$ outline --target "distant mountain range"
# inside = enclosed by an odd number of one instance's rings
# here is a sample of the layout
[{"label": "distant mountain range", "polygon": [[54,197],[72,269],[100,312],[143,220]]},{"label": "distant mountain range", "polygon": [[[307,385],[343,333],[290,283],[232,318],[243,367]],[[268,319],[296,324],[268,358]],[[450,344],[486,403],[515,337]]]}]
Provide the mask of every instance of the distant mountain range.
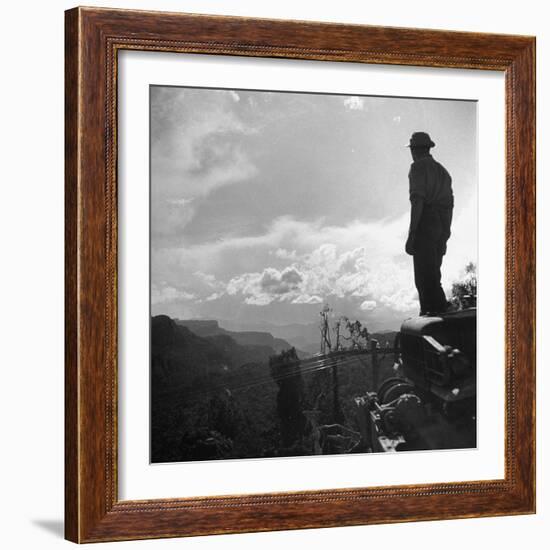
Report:
[{"label": "distant mountain range", "polygon": [[[306,354],[312,354],[319,353],[320,349],[320,331],[319,324],[314,323],[306,324],[294,323],[286,325],[277,325],[267,323],[260,328],[252,325],[247,325],[237,322],[226,320],[220,320],[217,324],[222,325],[234,333],[237,332],[243,334],[262,330],[268,333],[274,337],[290,344],[298,350]],[[377,339],[381,346],[385,347],[387,342],[392,345],[397,331],[393,330],[378,330],[372,334],[372,338]]]},{"label": "distant mountain range", "polygon": [[217,333],[200,336],[193,331],[164,315],[152,317],[151,334],[151,360],[153,389],[176,385],[188,386],[193,385],[210,385],[216,378],[236,375],[243,366],[267,365],[269,358],[277,352],[270,346],[261,344],[253,345],[241,345],[233,338],[222,331]]},{"label": "distant mountain range", "polygon": [[[242,345],[222,330],[216,329],[216,323],[192,325],[194,329],[209,335],[201,336],[165,315],[158,315],[151,319],[151,458],[153,462],[167,462],[203,458],[220,458],[202,448],[211,446],[217,441],[231,457],[263,455],[265,447],[274,448],[276,436],[275,406],[277,386],[271,375],[268,360],[277,353],[272,347],[260,343],[270,340],[266,336],[250,339],[253,345]],[[198,445],[202,450],[199,454]]]},{"label": "distant mountain range", "polygon": [[[179,326],[185,327],[198,336],[205,337],[224,335],[231,337],[237,344],[244,346],[266,346],[272,348],[274,352],[279,353],[292,347],[300,348],[296,343],[292,343],[282,338],[273,336],[270,332],[260,331],[235,331],[222,328],[217,320],[186,320],[174,319],[175,323]],[[306,356],[309,354],[297,349],[299,356]],[[297,343],[304,340],[296,339]]]},{"label": "distant mountain range", "polygon": [[[316,325],[301,325],[297,324],[278,327],[289,339],[274,337],[271,333],[263,331],[242,331],[228,330],[220,326],[218,320],[187,320],[173,319],[164,315],[152,317],[151,336],[151,354],[152,376],[158,388],[167,385],[211,384],[214,378],[243,375],[243,366],[255,370],[259,367],[266,368],[270,357],[294,346],[300,358],[305,358],[319,352],[319,343],[315,341],[320,331]],[[372,334],[372,338],[377,339],[381,347],[393,346],[396,331],[385,331]]]}]

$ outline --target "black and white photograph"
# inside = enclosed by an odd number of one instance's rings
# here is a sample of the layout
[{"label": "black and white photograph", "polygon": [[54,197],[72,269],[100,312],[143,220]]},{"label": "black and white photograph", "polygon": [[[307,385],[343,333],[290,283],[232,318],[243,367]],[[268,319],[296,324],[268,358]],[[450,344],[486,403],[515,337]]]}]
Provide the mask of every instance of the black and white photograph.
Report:
[{"label": "black and white photograph", "polygon": [[478,246],[478,161],[477,102],[470,100],[185,87],[155,85],[150,87],[150,384],[150,461],[156,463],[477,448],[476,325]]},{"label": "black and white photograph", "polygon": [[247,550],[383,548],[406,545],[411,550],[462,550],[490,545],[502,550],[548,547],[550,512],[550,408],[549,389],[550,267],[550,178],[550,41],[546,3],[529,0],[517,4],[493,1],[298,2],[294,0],[109,0],[42,2],[3,3],[2,170],[2,366],[2,547],[8,550],[66,550],[73,544],[141,550]]}]

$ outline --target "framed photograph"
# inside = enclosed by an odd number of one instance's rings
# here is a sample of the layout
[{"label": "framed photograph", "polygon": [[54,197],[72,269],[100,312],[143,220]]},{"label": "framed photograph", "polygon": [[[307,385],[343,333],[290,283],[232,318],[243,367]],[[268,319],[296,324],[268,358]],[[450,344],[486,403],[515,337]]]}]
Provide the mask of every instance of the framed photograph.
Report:
[{"label": "framed photograph", "polygon": [[66,536],[75,543],[535,513],[535,41],[533,37],[76,7],[66,12]]}]

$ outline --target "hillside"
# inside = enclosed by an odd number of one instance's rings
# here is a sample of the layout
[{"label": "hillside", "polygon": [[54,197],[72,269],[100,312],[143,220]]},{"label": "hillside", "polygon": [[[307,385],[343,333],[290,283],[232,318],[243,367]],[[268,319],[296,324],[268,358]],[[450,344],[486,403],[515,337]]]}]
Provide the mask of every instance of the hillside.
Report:
[{"label": "hillside", "polygon": [[[277,353],[272,347],[256,344],[265,340],[253,338],[254,345],[242,345],[213,323],[209,326],[193,327],[198,331],[202,328],[204,336],[200,336],[167,316],[152,317],[151,345],[151,462],[168,462],[230,458],[272,457],[311,453],[310,447],[288,448],[281,444],[281,419],[278,412],[280,385],[274,380],[268,360]],[[340,362],[338,368],[340,402],[346,425],[357,430],[354,397],[373,390],[370,359],[358,357],[348,361]],[[316,408],[321,412],[320,421],[327,424],[334,423],[333,405],[332,370],[312,371],[306,368],[303,378],[302,411]],[[392,375],[393,355],[380,356],[380,380]],[[385,347],[383,339],[380,346]]]},{"label": "hillside", "polygon": [[[318,353],[320,349],[320,332],[319,323],[311,323],[307,324],[295,323],[283,325],[278,325],[266,323],[260,327],[251,325],[245,325],[234,321],[226,320],[219,321],[233,332],[247,333],[248,332],[268,332],[273,335],[275,339],[279,339],[284,341],[297,349],[299,356],[305,356]],[[379,329],[375,326],[373,330],[368,323],[368,328],[373,331],[372,337],[378,340],[381,346],[385,347],[387,342],[392,346],[397,330],[385,330]]]},{"label": "hillside", "polygon": [[228,335],[223,333],[208,335],[204,337],[199,336],[188,328],[177,323],[167,316],[161,315],[152,318],[151,331],[151,360],[153,389],[176,385],[197,387],[197,383],[211,384],[215,378],[222,376],[235,375],[240,367],[247,364],[266,364],[270,356],[275,354],[275,350],[269,346],[260,344],[251,346],[241,345]]},{"label": "hillside", "polygon": [[[152,318],[151,339],[151,458],[153,462],[166,462],[204,459],[225,456],[257,456],[265,453],[264,446],[274,447],[276,438],[276,422],[274,406],[276,387],[269,374],[268,361],[275,353],[273,348],[263,345],[243,346],[224,333],[201,337],[168,317],[161,315]],[[247,387],[253,380],[262,380],[261,384]]]},{"label": "hillside", "polygon": [[287,350],[293,347],[289,342],[281,338],[274,337],[271,333],[263,331],[233,331],[222,328],[217,320],[185,320],[175,319],[175,323],[180,326],[187,328],[198,336],[205,337],[221,335],[225,335],[230,337],[238,344],[244,346],[267,346],[273,349],[277,353]]}]

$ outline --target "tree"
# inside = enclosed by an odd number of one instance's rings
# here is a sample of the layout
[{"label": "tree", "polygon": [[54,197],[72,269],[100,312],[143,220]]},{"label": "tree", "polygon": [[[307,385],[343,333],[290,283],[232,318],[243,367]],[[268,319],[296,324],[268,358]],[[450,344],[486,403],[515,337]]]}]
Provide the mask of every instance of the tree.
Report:
[{"label": "tree", "polygon": [[[338,317],[332,328],[334,339],[332,341],[330,336],[329,317],[332,311],[327,303],[320,312],[321,320],[320,328],[321,334],[321,352],[323,355],[327,353],[338,352],[348,349],[350,350],[363,349],[367,348],[369,337],[368,329],[362,325],[360,321],[351,321],[348,317],[344,316]],[[334,421],[339,423],[344,421],[345,417],[340,404],[340,387],[338,374],[339,358],[335,356],[330,370],[332,377],[333,410],[332,415]],[[343,341],[349,342],[348,346],[343,345]],[[347,336],[343,331],[347,331]]]},{"label": "tree", "polygon": [[304,385],[300,369],[300,362],[294,347],[271,357],[269,363],[271,375],[276,382],[279,388],[277,396],[277,412],[279,417],[281,434],[281,443],[283,447],[289,447],[301,439],[305,425],[305,418],[302,411]]},{"label": "tree", "polygon": [[369,336],[368,329],[362,325],[360,321],[351,321],[346,317],[342,317],[342,319],[348,332],[348,336],[342,336],[342,338],[350,342],[349,349],[364,349],[368,346]]},{"label": "tree", "polygon": [[464,309],[470,307],[475,307],[477,299],[477,271],[476,266],[472,261],[465,266],[464,277],[459,281],[454,282],[452,286],[452,302],[460,309]]},{"label": "tree", "polygon": [[229,390],[215,394],[209,401],[208,406],[208,425],[210,429],[215,431],[232,440],[235,438],[239,431],[240,425],[242,422],[242,413],[237,407]]},{"label": "tree", "polygon": [[321,319],[320,325],[321,337],[321,345],[320,352],[323,354],[329,353],[332,351],[332,347],[330,335],[329,321],[329,317],[332,310],[330,308],[326,303],[320,313]]}]

